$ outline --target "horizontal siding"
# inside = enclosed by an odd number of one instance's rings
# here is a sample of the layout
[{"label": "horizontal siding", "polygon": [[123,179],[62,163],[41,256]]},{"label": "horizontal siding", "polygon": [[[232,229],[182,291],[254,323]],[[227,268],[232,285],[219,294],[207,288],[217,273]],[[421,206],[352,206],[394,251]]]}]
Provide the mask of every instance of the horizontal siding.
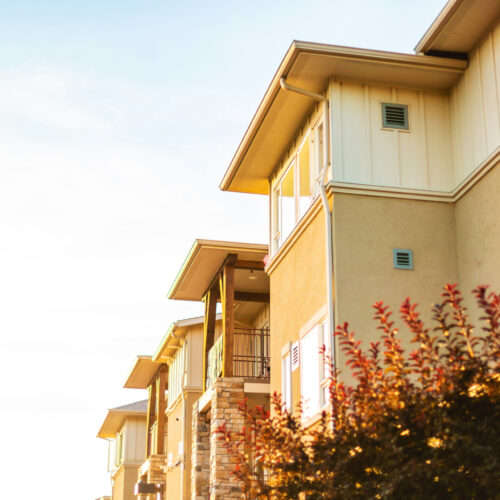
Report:
[{"label": "horizontal siding", "polygon": [[[451,149],[448,95],[443,93],[350,82],[334,82],[331,87],[332,111],[332,142],[333,172],[334,180],[342,182],[427,190],[448,191],[453,188],[454,180]],[[409,121],[410,127],[409,131],[383,129],[382,124],[381,102],[394,102],[408,105]]]},{"label": "horizontal siding", "polygon": [[494,151],[500,146],[500,23],[498,23],[469,55],[469,66],[464,75],[450,91],[452,134],[454,153],[454,172],[457,185],[461,182],[482,162]]}]

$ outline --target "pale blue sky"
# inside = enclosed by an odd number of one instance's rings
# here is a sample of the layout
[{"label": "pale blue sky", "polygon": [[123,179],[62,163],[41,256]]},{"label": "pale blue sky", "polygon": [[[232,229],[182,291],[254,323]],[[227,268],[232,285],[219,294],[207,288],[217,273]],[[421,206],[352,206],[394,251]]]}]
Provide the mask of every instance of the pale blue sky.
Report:
[{"label": "pale blue sky", "polygon": [[195,237],[261,242],[267,241],[267,200],[263,197],[219,192],[218,184],[277,67],[293,39],[388,50],[410,52],[445,2],[441,0],[278,1],[72,1],[0,1],[0,353],[2,447],[0,462],[2,497],[88,500],[109,492],[105,442],[94,438],[108,408],[145,397],[143,393],[120,389],[136,354],[152,353],[171,321],[203,312],[200,304],[167,302],[165,295]]}]

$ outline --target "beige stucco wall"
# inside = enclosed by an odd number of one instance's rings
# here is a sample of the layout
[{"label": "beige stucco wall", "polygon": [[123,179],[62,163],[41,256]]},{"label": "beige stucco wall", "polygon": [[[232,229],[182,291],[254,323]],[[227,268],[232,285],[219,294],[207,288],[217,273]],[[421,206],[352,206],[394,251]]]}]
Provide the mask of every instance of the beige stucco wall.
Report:
[{"label": "beige stucco wall", "polygon": [[456,203],[457,250],[460,287],[466,298],[467,304],[471,304],[470,292],[479,284],[489,284],[493,290],[500,294],[500,165],[497,166],[487,174],[469,191]]},{"label": "beige stucco wall", "polygon": [[[430,302],[440,299],[441,287],[448,282],[453,283],[458,279],[454,213],[454,206],[444,203],[342,194],[336,194],[334,198],[334,274],[337,293],[335,298],[336,322],[340,324],[346,321],[367,346],[369,341],[377,340],[379,335],[374,322],[372,304],[379,299],[390,305],[397,320],[399,307],[408,295],[417,303],[424,319],[430,319]],[[393,248],[413,250],[414,270],[393,269]],[[344,366],[343,354],[337,348],[337,359],[340,367]],[[409,334],[402,328],[401,335],[408,338]]]},{"label": "beige stucco wall", "polygon": [[134,493],[134,487],[137,480],[138,466],[129,466],[125,465],[120,468],[113,477],[113,481],[112,500],[136,500]]},{"label": "beige stucco wall", "polygon": [[[270,275],[270,291],[271,295],[270,314],[271,370],[271,394],[275,391],[281,393],[281,349],[287,342],[298,340],[301,327],[309,321],[326,303],[325,241],[325,225],[323,212],[319,211]],[[300,399],[299,390],[299,369],[292,374],[293,399],[296,403]]]},{"label": "beige stucco wall", "polygon": [[179,451],[179,445],[183,440],[183,425],[185,425],[186,433],[186,443],[182,444],[185,455],[185,478],[182,500],[187,500],[191,498],[190,494],[191,484],[191,459],[192,443],[191,439],[192,431],[192,409],[193,403],[199,399],[201,392],[186,392],[186,421],[183,420],[183,403],[181,398],[174,407],[169,410],[167,426],[168,432],[168,439],[166,451],[167,457],[167,465],[168,469],[166,475],[167,498],[181,500],[182,464],[175,466],[180,458]]}]

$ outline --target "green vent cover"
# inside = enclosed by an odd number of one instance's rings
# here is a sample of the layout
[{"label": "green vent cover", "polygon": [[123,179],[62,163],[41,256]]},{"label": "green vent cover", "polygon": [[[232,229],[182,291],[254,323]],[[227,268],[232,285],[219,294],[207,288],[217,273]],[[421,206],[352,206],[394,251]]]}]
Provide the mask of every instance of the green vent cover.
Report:
[{"label": "green vent cover", "polygon": [[412,250],[404,249],[393,249],[393,267],[396,269],[402,269],[413,270],[413,255]]},{"label": "green vent cover", "polygon": [[384,128],[393,128],[405,130],[409,130],[408,111],[408,107],[407,105],[391,103],[382,103],[382,120]]}]

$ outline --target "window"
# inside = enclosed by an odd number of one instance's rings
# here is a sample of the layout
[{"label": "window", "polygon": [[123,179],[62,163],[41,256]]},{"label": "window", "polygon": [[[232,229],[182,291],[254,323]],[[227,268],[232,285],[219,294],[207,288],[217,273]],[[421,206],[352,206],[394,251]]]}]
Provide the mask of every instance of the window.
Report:
[{"label": "window", "polygon": [[118,467],[122,464],[123,460],[123,451],[124,439],[123,432],[121,432],[117,435],[116,442],[116,456],[115,465]]},{"label": "window", "polygon": [[303,408],[303,419],[305,420],[315,415],[324,407],[328,400],[327,385],[329,373],[329,367],[324,355],[320,351],[323,346],[325,346],[326,352],[326,356],[333,357],[333,340],[329,334],[326,321],[323,321],[314,327],[301,339],[300,344],[301,366],[300,365],[301,393]]},{"label": "window", "polygon": [[317,184],[323,167],[324,155],[323,123],[319,120],[305,135],[299,146],[289,160],[284,172],[274,185],[272,191],[272,251],[275,252],[283,243],[292,231],[299,220],[304,215],[314,199],[319,194]]},{"label": "window", "polygon": [[282,357],[282,387],[281,389],[282,393],[283,405],[289,412],[292,408],[292,398],[291,375],[291,361],[290,350]]}]

